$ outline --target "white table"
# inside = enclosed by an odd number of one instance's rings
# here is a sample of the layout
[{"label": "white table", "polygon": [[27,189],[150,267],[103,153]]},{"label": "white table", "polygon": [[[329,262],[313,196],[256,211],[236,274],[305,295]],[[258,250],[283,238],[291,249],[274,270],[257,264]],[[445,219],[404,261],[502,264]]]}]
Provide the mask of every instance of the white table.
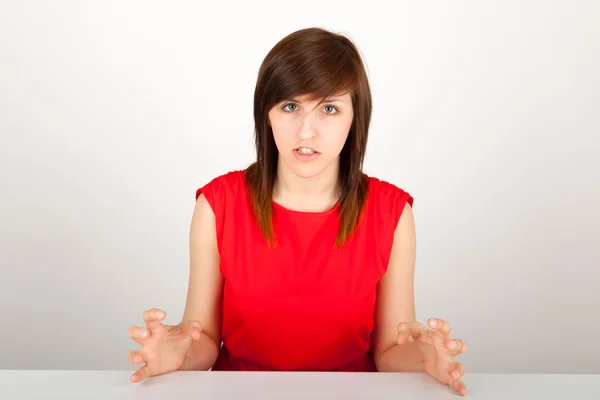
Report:
[{"label": "white table", "polygon": [[[238,399],[253,400],[306,400],[357,399],[366,400],[389,399],[432,399],[439,400],[464,398],[427,375],[418,373],[338,373],[288,372],[198,372],[180,371],[150,378],[135,385],[128,380],[134,370],[110,371],[13,370],[0,370],[0,398],[4,400],[39,399],[104,399],[116,400],[127,399],[159,400],[169,399],[234,400]],[[489,400],[494,399],[600,399],[600,375],[501,374],[467,373],[463,378],[468,390],[468,398]]]}]

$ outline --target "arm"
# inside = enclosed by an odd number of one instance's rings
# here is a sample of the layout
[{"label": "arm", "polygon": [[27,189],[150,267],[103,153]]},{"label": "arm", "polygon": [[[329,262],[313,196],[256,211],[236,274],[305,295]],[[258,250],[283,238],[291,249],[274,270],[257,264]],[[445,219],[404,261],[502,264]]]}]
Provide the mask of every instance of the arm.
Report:
[{"label": "arm", "polygon": [[215,215],[204,195],[200,194],[197,200],[192,219],[190,230],[190,272],[187,297],[183,320],[196,320],[200,322],[202,331],[200,339],[193,341],[180,370],[208,370],[213,366],[217,359],[221,343],[222,301],[223,278],[219,268],[220,258],[217,246],[215,223]]},{"label": "arm", "polygon": [[373,336],[373,350],[374,360],[378,371],[385,372],[425,372],[423,359],[412,339],[402,345],[398,345],[398,323],[403,322],[416,321],[416,315],[414,297],[414,280],[416,253],[416,237],[413,210],[408,203],[406,203],[394,233],[394,239],[388,267],[386,272],[380,281],[378,287]]}]

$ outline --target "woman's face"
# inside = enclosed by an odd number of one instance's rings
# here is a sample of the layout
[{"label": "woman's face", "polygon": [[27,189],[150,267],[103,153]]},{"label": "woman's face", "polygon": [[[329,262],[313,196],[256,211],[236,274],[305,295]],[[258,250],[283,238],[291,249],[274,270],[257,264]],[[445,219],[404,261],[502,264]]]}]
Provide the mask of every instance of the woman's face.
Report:
[{"label": "woman's face", "polygon": [[353,119],[353,107],[350,93],[326,99],[319,104],[318,100],[306,102],[307,95],[286,100],[276,105],[269,111],[268,116],[279,155],[279,166],[285,166],[298,176],[304,178],[311,178],[330,168],[337,168],[341,151],[346,141]]}]

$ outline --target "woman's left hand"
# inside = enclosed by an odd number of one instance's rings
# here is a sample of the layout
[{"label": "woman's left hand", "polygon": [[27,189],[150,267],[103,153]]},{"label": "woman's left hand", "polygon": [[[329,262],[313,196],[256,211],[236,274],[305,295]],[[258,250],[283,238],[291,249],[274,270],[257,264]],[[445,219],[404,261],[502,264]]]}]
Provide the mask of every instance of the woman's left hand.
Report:
[{"label": "woman's left hand", "polygon": [[463,364],[454,361],[454,357],[467,351],[467,343],[459,339],[450,339],[450,323],[440,319],[432,318],[428,320],[428,326],[436,330],[431,331],[428,327],[419,322],[403,322],[398,325],[398,344],[401,345],[405,343],[411,335],[424,360],[425,369],[427,373],[442,383],[447,384],[458,393],[462,395],[466,395],[466,386],[460,379],[464,374],[465,370]]}]

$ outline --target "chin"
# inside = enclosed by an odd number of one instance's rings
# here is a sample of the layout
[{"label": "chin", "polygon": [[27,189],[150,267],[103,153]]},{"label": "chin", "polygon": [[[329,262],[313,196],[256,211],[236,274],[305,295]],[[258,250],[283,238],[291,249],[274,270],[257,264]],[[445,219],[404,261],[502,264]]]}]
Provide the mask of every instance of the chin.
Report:
[{"label": "chin", "polygon": [[292,168],[292,172],[297,176],[301,178],[308,179],[312,178],[320,174],[323,170],[323,168],[318,168],[317,166],[307,165],[299,165],[301,166],[296,166]]},{"label": "chin", "polygon": [[298,177],[305,179],[309,179],[319,175],[326,168],[320,163],[301,163],[294,159],[288,165],[292,173]]}]

